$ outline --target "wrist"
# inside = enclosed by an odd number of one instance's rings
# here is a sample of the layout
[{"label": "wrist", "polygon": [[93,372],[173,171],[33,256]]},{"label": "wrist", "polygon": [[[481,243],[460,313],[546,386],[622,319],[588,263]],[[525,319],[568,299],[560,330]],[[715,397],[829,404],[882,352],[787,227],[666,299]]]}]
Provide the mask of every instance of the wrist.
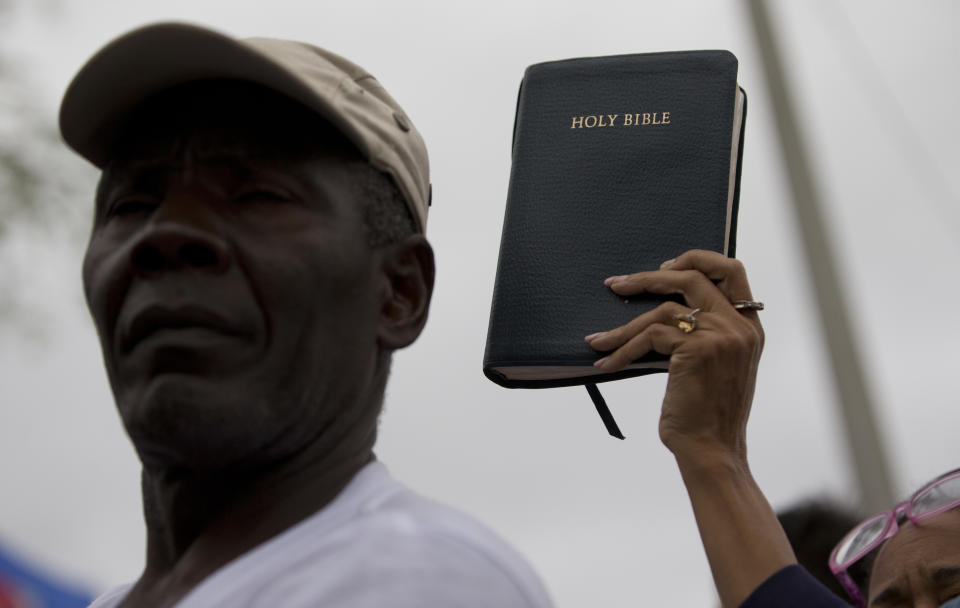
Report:
[{"label": "wrist", "polygon": [[726,446],[712,445],[699,443],[680,449],[671,449],[683,479],[711,478],[750,477],[750,471],[746,456],[746,450],[732,449]]}]

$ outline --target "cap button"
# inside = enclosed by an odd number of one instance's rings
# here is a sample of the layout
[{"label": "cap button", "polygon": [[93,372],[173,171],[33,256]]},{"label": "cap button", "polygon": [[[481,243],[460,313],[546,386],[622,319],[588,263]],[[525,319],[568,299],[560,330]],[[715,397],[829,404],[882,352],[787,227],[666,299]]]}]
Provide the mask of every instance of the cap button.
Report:
[{"label": "cap button", "polygon": [[408,121],[404,115],[397,111],[393,112],[393,116],[400,129],[406,132],[410,131],[411,127]]}]

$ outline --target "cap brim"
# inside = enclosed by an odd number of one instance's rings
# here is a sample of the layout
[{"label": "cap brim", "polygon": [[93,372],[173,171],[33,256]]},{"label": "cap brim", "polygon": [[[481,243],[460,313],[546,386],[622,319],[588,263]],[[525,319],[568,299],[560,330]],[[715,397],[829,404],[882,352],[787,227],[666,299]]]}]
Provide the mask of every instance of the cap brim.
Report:
[{"label": "cap brim", "polygon": [[206,28],[182,23],[163,23],[148,26],[132,31],[106,45],[84,65],[67,88],[60,110],[60,129],[66,143],[97,167],[103,168],[109,159],[112,147],[132,110],[144,100],[174,86],[205,79],[234,79],[252,82],[277,91],[307,105],[329,121],[369,156],[363,137],[332,108],[330,104],[285,67],[250,45]]}]

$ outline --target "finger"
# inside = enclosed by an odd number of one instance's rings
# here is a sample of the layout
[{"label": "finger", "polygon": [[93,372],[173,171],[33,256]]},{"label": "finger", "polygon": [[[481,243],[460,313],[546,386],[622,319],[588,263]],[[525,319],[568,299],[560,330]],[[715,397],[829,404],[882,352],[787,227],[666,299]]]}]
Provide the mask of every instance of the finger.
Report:
[{"label": "finger", "polygon": [[714,283],[725,295],[729,301],[742,300],[752,300],[753,298],[744,265],[738,260],[713,251],[699,250],[690,250],[671,260],[664,262],[661,266],[661,270],[698,270]]},{"label": "finger", "polygon": [[697,270],[690,269],[686,270],[663,270],[643,272],[611,278],[606,281],[611,290],[620,295],[631,295],[646,293],[665,295],[680,294],[684,297],[686,304],[692,308],[700,308],[710,311],[732,309],[729,298],[705,275]]},{"label": "finger", "polygon": [[[749,284],[744,266],[740,261],[712,251],[700,250],[690,250],[673,259],[663,263],[660,268],[674,270],[695,269],[701,272],[716,284],[717,288],[732,302],[739,300],[753,300],[752,291]],[[762,324],[756,310],[740,310],[740,315],[749,321],[763,334]]]},{"label": "finger", "polygon": [[584,337],[591,347],[600,351],[611,351],[621,346],[652,324],[659,323],[668,325],[672,323],[674,314],[689,314],[691,309],[672,300],[661,304],[652,310],[638,316],[626,324],[605,332],[597,333]]},{"label": "finger", "polygon": [[619,348],[609,355],[595,362],[594,366],[605,372],[614,372],[622,369],[640,357],[653,351],[669,356],[679,347],[683,340],[685,335],[674,326],[657,323],[646,327],[643,331],[632,338]]}]

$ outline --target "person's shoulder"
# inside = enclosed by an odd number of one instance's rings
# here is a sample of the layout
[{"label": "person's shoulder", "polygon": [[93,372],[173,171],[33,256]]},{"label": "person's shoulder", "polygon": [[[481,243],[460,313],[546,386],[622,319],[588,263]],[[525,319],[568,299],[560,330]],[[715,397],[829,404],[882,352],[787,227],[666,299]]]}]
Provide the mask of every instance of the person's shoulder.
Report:
[{"label": "person's shoulder", "polygon": [[247,608],[282,605],[286,608],[329,606],[416,608],[424,606],[530,608],[546,608],[552,605],[544,587],[528,563],[493,532],[469,516],[418,495],[393,479],[382,464],[374,463],[362,469],[333,502],[319,512],[233,562],[208,578],[181,603],[181,608],[220,606]]},{"label": "person's shoulder", "polygon": [[409,593],[423,601],[425,593],[438,605],[484,605],[538,607],[551,605],[548,595],[535,571],[521,555],[489,528],[469,515],[416,493],[394,481],[390,490],[366,502],[344,532],[350,535],[356,551],[364,556],[366,575],[373,574],[379,578],[381,586],[402,594]]},{"label": "person's shoulder", "polygon": [[778,571],[767,579],[741,604],[741,608],[850,608],[850,605],[835,595],[806,571],[801,565],[793,564]]},{"label": "person's shoulder", "polygon": [[95,598],[88,608],[113,608],[119,605],[126,596],[133,584],[125,584],[113,588]]},{"label": "person's shoulder", "polygon": [[296,563],[288,563],[282,578],[272,585],[287,606],[313,606],[321,597],[326,605],[415,607],[428,606],[545,608],[552,605],[540,579],[527,561],[491,530],[470,516],[412,491],[392,478],[382,464],[375,463],[361,472],[340,497],[334,509],[349,514],[323,533],[317,528],[312,550]]},{"label": "person's shoulder", "polygon": [[379,500],[372,501],[363,508],[357,523],[373,526],[394,536],[399,540],[408,540],[412,542],[451,542],[477,552],[500,554],[507,560],[522,559],[506,542],[488,527],[466,513],[414,492],[398,483],[393,492]]}]

